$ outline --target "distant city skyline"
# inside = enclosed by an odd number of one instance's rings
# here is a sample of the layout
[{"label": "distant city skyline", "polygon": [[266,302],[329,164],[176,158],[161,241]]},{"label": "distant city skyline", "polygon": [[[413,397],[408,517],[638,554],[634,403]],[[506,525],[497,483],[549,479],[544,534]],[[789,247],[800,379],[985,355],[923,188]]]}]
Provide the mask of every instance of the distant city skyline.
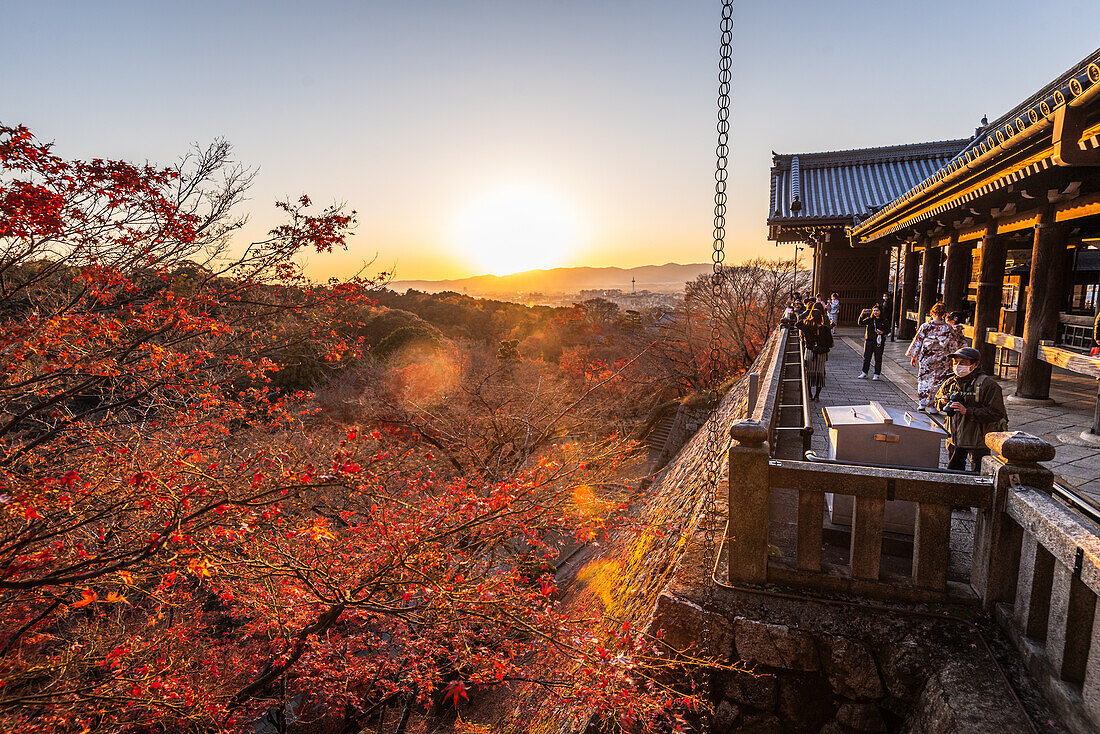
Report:
[{"label": "distant city skyline", "polygon": [[[628,0],[352,2],[61,2],[8,0],[0,6],[3,28],[4,99],[0,122],[27,125],[65,157],[110,157],[169,164],[190,147],[222,136],[232,143],[239,161],[260,170],[245,206],[252,219],[243,236],[257,238],[278,221],[272,202],[306,192],[319,204],[339,201],[358,211],[359,226],[347,253],[310,258],[313,277],[348,274],[368,261],[403,280],[460,278],[536,267],[609,266],[704,262],[710,254],[719,1]],[[809,152],[958,138],[970,135],[984,113],[992,120],[1097,47],[1096,23],[1066,20],[1095,18],[1096,0],[886,3],[861,0],[736,3],[728,258],[791,256],[765,239],[771,152]]]}]

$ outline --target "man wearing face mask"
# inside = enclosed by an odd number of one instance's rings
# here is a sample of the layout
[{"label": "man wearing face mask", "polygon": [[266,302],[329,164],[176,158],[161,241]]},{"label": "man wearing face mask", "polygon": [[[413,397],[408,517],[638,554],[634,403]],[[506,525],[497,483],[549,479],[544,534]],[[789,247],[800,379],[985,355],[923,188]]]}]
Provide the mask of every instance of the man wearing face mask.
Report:
[{"label": "man wearing face mask", "polygon": [[981,459],[990,453],[985,444],[985,435],[991,432],[1007,430],[1007,413],[1000,384],[980,370],[980,352],[971,347],[964,347],[949,355],[954,374],[940,386],[934,405],[947,414],[948,446],[949,460],[947,469],[966,470],[967,458],[970,457],[970,472],[980,472]]}]

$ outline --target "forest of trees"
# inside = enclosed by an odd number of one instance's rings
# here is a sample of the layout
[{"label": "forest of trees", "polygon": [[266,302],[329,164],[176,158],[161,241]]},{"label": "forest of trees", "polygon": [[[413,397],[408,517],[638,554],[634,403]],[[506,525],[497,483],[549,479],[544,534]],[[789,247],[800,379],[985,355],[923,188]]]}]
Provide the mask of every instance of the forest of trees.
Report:
[{"label": "forest of trees", "polygon": [[[726,269],[717,305],[707,282],[689,283],[681,310],[632,312],[598,298],[570,308],[529,307],[454,294],[395,293],[385,288],[387,274],[365,272],[318,284],[304,277],[300,254],[345,248],[357,215],[339,206],[318,208],[307,197],[276,203],[283,220],[261,241],[241,246],[241,203],[253,176],[222,142],[195,149],[171,167],[63,158],[24,127],[0,127],[0,651],[0,729],[7,732],[250,731],[263,720],[275,731],[405,731],[412,721],[449,716],[480,692],[522,680],[624,729],[659,729],[696,704],[645,666],[658,642],[603,617],[576,614],[555,582],[556,558],[565,544],[599,541],[611,527],[627,527],[647,460],[636,439],[655,407],[707,391],[710,320],[718,313],[726,373],[732,378],[755,358],[799,276],[788,263],[758,261]],[[533,663],[548,648],[574,664],[543,670]]]}]

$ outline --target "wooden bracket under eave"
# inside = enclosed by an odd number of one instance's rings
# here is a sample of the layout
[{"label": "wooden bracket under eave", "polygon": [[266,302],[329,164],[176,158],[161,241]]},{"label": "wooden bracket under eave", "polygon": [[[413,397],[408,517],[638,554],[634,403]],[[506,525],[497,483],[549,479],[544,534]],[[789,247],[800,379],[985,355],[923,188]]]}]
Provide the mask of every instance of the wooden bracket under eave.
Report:
[{"label": "wooden bracket under eave", "polygon": [[1084,108],[1062,105],[1055,112],[1052,139],[1054,149],[1053,160],[1057,166],[1100,166],[1100,149],[1085,150],[1081,148],[1080,141],[1086,127]]}]

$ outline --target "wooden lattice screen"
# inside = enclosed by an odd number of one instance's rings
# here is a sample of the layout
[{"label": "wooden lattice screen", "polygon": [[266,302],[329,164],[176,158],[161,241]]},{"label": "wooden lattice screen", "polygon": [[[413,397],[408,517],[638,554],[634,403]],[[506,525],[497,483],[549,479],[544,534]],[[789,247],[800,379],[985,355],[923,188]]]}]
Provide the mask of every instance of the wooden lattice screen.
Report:
[{"label": "wooden lattice screen", "polygon": [[828,296],[832,292],[837,292],[841,301],[840,324],[846,326],[855,324],[861,310],[879,301],[883,293],[880,288],[885,287],[877,283],[880,252],[875,249],[846,249],[829,251],[829,276],[824,295]]}]

